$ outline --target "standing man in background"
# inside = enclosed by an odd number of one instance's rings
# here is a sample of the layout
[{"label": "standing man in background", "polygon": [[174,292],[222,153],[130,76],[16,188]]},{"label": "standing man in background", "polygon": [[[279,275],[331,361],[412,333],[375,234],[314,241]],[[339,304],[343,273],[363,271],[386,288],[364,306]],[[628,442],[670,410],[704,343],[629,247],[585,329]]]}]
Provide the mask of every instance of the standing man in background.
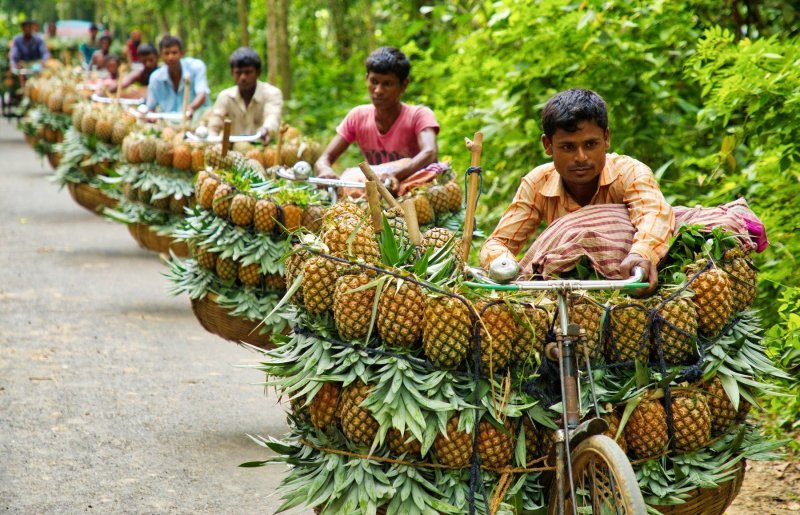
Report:
[{"label": "standing man in background", "polygon": [[282,92],[268,83],[257,80],[261,72],[261,61],[259,56],[252,48],[242,47],[232,53],[229,60],[231,73],[236,85],[221,92],[218,96],[211,114],[208,126],[211,135],[218,135],[222,130],[225,118],[231,119],[231,133],[235,135],[254,134],[260,131],[265,144],[278,132],[280,123],[282,106]]},{"label": "standing man in background", "polygon": [[89,28],[90,37],[88,42],[86,41],[83,42],[80,47],[80,51],[83,55],[85,63],[88,65],[90,62],[94,53],[97,49],[97,42],[98,26],[93,23]]}]

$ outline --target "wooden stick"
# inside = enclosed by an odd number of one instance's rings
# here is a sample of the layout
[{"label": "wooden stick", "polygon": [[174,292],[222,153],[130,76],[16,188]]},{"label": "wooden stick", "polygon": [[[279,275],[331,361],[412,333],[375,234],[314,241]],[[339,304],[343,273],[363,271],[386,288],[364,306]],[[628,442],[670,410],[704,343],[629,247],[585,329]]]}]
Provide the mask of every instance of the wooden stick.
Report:
[{"label": "wooden stick", "polygon": [[191,80],[189,76],[184,78],[184,85],[183,108],[183,116],[182,133],[188,129],[187,119],[188,119],[187,113],[188,109],[189,101],[190,88]]},{"label": "wooden stick", "polygon": [[368,180],[374,181],[380,193],[390,206],[394,208],[401,208],[400,204],[379,179],[368,163],[366,161],[362,161],[358,166],[364,174]]},{"label": "wooden stick", "polygon": [[380,202],[380,195],[376,183],[373,181],[366,181],[366,195],[369,206],[374,231],[378,233],[382,232],[383,228],[381,207]]},{"label": "wooden stick", "polygon": [[410,241],[415,245],[420,245],[421,241],[421,235],[417,218],[414,199],[410,198],[403,201],[402,208],[405,214],[406,224]]},{"label": "wooden stick", "polygon": [[[475,224],[475,214],[477,206],[478,191],[480,182],[480,172],[469,174],[468,181],[463,237],[462,235],[462,254],[464,262],[468,262]],[[483,136],[482,132],[476,132],[472,141],[465,137],[465,143],[471,154],[471,167],[480,167]]]},{"label": "wooden stick", "polygon": [[284,134],[288,129],[288,124],[282,123],[279,126],[276,145],[276,165],[281,166],[283,162],[282,157],[282,152],[283,138]]},{"label": "wooden stick", "polygon": [[222,149],[221,154],[223,158],[226,156],[230,148],[230,143],[231,121],[227,117],[224,121],[222,140]]}]

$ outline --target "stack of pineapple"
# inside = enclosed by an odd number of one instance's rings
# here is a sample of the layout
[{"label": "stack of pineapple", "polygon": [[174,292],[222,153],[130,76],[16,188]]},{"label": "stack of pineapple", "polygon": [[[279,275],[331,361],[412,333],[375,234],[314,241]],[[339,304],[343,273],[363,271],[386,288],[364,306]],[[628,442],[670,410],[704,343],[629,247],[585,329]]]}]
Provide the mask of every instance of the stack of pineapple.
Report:
[{"label": "stack of pineapple", "polygon": [[290,183],[282,179],[269,179],[256,153],[263,155],[265,150],[254,146],[247,148],[237,145],[241,151],[232,151],[222,156],[219,147],[205,147],[203,158],[204,168],[195,175],[193,194],[196,202],[184,221],[173,233],[175,237],[188,243],[191,257],[184,260],[173,257],[169,262],[173,293],[188,293],[193,302],[210,299],[226,309],[232,317],[239,317],[249,322],[263,322],[261,332],[283,332],[288,326],[289,318],[272,312],[285,292],[283,273],[283,257],[288,251],[294,234],[319,232],[324,211],[324,199],[315,187],[298,183]]},{"label": "stack of pineapple", "polygon": [[[402,213],[385,210],[381,228],[374,228],[363,206],[343,202],[330,208],[323,218],[320,235],[294,247],[285,260],[286,295],[277,309],[295,322],[295,334],[278,340],[261,367],[288,402],[291,433],[283,440],[259,440],[292,466],[281,487],[286,509],[305,505],[323,513],[364,512],[417,512],[462,513],[468,510],[469,489],[475,491],[478,511],[484,511],[505,466],[534,468],[553,447],[560,398],[551,391],[558,378],[542,375],[541,356],[553,322],[554,302],[546,295],[515,294],[487,295],[464,288],[459,237],[443,228],[425,230],[420,245],[411,245]],[[731,237],[717,232],[713,238],[689,238],[685,241],[716,241],[714,248],[696,248],[689,254],[673,253],[663,274],[665,287],[648,300],[617,294],[602,296],[576,295],[570,299],[573,319],[586,329],[585,346],[593,366],[600,414],[609,424],[608,433],[634,461],[647,502],[653,507],[681,503],[700,481],[710,489],[730,479],[740,458],[764,459],[773,448],[746,419],[757,389],[771,391],[761,378],[780,373],[763,353],[757,315],[748,309],[755,296],[756,274],[743,247],[730,244]],[[500,505],[511,512],[538,509],[548,502],[540,471],[516,474]],[[595,416],[587,382],[582,389],[584,416]],[[469,466],[477,459],[482,466],[477,483],[471,481]]]},{"label": "stack of pineapple", "polygon": [[19,127],[28,142],[40,156],[46,156],[54,168],[58,167],[62,154],[57,150],[56,145],[64,140],[65,133],[71,125],[70,118],[75,106],[80,100],[80,96],[72,88],[68,77],[62,72],[54,72],[48,70],[40,76],[27,82],[25,87],[26,101],[29,106],[19,123]]}]

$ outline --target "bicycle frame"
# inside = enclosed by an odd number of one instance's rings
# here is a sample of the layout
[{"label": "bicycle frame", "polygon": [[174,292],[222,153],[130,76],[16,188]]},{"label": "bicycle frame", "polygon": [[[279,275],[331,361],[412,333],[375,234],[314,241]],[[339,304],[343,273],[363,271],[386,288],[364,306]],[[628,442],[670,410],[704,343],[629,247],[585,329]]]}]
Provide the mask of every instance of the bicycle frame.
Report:
[{"label": "bicycle frame", "polygon": [[[573,513],[577,514],[571,455],[572,442],[574,438],[580,439],[603,432],[608,425],[594,423],[595,419],[591,420],[584,424],[580,424],[580,398],[577,357],[575,353],[575,345],[581,337],[580,327],[569,323],[567,300],[569,293],[576,290],[633,290],[647,287],[648,283],[642,283],[643,269],[636,267],[632,278],[621,280],[565,280],[513,281],[508,284],[500,284],[487,277],[481,269],[467,268],[468,273],[485,282],[464,282],[467,287],[500,291],[548,291],[557,294],[560,332],[557,338],[555,348],[548,346],[549,358],[558,360],[562,402],[562,429],[557,430],[556,463],[555,469],[558,492],[558,513],[563,514],[565,510],[564,501],[564,481],[563,472],[566,464]],[[584,345],[585,361],[596,413],[599,409],[597,405],[587,347]]]}]

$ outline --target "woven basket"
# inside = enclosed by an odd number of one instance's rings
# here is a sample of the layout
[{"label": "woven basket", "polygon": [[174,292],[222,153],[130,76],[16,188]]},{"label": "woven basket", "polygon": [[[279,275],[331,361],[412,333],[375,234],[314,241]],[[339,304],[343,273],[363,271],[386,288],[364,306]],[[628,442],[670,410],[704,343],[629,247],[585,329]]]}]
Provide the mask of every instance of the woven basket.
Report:
[{"label": "woven basket", "polygon": [[99,215],[103,208],[107,207],[111,208],[116,207],[118,201],[106,195],[100,190],[84,183],[70,183],[68,185],[69,192],[74,201],[91,212]]},{"label": "woven basket", "polygon": [[61,154],[57,152],[50,152],[48,153],[47,154],[47,158],[49,163],[53,169],[57,168],[61,160]]},{"label": "woven basket", "polygon": [[741,489],[745,473],[745,461],[743,460],[737,465],[738,469],[732,479],[714,489],[698,488],[692,491],[684,504],[665,506],[652,506],[665,515],[722,515],[733,501]]},{"label": "woven basket", "polygon": [[183,242],[179,242],[168,236],[162,236],[157,234],[151,230],[149,225],[138,223],[133,223],[128,225],[129,231],[140,247],[159,253],[169,254],[170,250],[178,257],[189,257],[189,250],[187,244]]},{"label": "woven basket", "polygon": [[231,315],[229,311],[221,306],[216,301],[217,295],[209,294],[202,299],[191,301],[193,311],[202,326],[208,331],[230,341],[247,343],[261,348],[268,349],[275,348],[271,341],[270,333],[259,334],[260,330],[259,323],[251,321],[241,317]]}]

